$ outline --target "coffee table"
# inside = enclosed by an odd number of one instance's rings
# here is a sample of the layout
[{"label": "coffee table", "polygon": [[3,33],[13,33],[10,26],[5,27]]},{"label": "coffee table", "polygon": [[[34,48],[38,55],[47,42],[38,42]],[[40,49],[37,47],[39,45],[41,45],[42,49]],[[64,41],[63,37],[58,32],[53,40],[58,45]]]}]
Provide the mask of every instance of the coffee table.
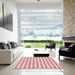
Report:
[{"label": "coffee table", "polygon": [[36,57],[49,57],[49,52],[48,52],[44,50],[34,50],[34,52],[33,56]]}]

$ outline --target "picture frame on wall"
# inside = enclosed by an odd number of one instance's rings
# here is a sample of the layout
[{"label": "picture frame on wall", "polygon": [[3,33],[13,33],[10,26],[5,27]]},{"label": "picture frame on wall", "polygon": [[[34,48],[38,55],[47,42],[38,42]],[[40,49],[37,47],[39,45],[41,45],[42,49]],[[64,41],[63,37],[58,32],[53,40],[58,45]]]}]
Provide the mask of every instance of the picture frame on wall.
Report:
[{"label": "picture frame on wall", "polygon": [[13,31],[13,15],[12,14],[6,6],[5,4],[0,1],[0,27],[1,27],[8,30]]},{"label": "picture frame on wall", "polygon": [[9,30],[12,31],[13,31],[13,17],[11,12],[10,14],[10,12],[6,6],[4,4],[4,28]]},{"label": "picture frame on wall", "polygon": [[2,2],[0,0],[0,27],[3,27],[3,15],[2,6]]}]

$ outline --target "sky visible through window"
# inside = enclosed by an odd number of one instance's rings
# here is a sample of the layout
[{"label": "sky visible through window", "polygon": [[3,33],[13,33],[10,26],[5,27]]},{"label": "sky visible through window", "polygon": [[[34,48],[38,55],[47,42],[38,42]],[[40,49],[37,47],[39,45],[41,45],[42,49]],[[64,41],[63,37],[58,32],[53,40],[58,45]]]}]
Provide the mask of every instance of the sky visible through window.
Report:
[{"label": "sky visible through window", "polygon": [[26,37],[30,37],[28,38],[33,37],[35,37],[33,36],[37,37],[37,40],[39,36],[40,39],[45,39],[47,37],[62,37],[63,29],[62,13],[62,10],[19,10],[20,16],[21,31],[21,33],[23,37],[24,40],[29,39]]}]

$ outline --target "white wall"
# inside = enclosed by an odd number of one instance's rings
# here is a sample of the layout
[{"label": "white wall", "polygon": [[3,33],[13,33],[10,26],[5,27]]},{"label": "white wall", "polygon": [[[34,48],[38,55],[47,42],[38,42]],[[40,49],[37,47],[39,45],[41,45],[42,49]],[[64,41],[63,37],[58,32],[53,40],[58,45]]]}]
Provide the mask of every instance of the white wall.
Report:
[{"label": "white wall", "polygon": [[9,10],[13,15],[13,31],[10,31],[0,27],[0,41],[13,41],[18,42],[18,29],[17,26],[18,28],[17,23],[17,10],[15,4],[12,3],[14,2],[11,2],[8,0],[7,1],[3,0],[1,1],[6,5]]},{"label": "white wall", "polygon": [[17,8],[20,9],[27,9],[25,10],[30,9],[35,9],[33,10],[40,9],[38,10],[43,9],[47,9],[45,10],[50,9],[61,9],[61,3],[17,3]]},{"label": "white wall", "polygon": [[0,41],[16,41],[17,43],[16,36],[15,32],[12,32],[3,28],[0,27]]}]

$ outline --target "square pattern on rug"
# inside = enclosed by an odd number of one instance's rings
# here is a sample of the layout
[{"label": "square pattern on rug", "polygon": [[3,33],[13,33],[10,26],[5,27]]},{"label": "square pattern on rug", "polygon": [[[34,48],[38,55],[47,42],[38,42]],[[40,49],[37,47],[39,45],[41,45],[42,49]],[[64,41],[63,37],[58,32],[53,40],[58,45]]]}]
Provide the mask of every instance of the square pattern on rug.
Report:
[{"label": "square pattern on rug", "polygon": [[62,67],[51,57],[22,57],[19,61],[15,66],[15,69],[23,69],[27,68],[25,69],[32,68],[47,68],[54,69],[52,68],[58,69],[62,69]]}]

